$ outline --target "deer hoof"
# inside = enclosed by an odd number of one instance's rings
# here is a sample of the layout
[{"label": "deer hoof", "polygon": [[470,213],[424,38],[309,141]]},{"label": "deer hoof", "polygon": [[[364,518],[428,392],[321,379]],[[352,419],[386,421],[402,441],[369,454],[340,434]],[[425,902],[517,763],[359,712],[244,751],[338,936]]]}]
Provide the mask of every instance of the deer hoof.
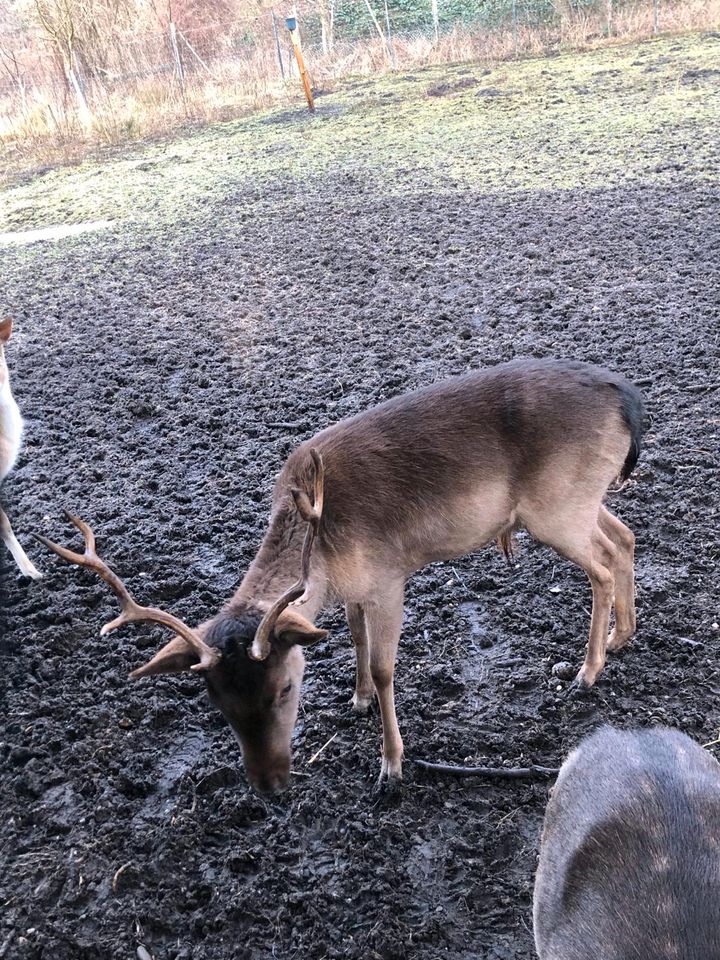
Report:
[{"label": "deer hoof", "polygon": [[376,782],[373,792],[374,794],[384,796],[398,796],[403,790],[403,785],[402,774],[396,775],[389,775],[386,770],[385,760],[383,760],[380,776]]},{"label": "deer hoof", "polygon": [[373,703],[374,698],[372,695],[368,697],[360,696],[356,693],[351,700],[352,710],[359,715],[367,715]]},{"label": "deer hoof", "polygon": [[377,784],[380,786],[385,783],[389,784],[393,782],[397,784],[402,782],[402,759],[393,760],[389,760],[383,757],[381,761],[381,769]]},{"label": "deer hoof", "polygon": [[616,652],[623,648],[627,644],[633,633],[624,634],[618,632],[617,628],[612,630],[612,631],[608,639],[607,646],[607,651]]},{"label": "deer hoof", "polygon": [[581,670],[566,690],[570,698],[576,698],[584,696],[588,694],[592,685],[585,676]]}]

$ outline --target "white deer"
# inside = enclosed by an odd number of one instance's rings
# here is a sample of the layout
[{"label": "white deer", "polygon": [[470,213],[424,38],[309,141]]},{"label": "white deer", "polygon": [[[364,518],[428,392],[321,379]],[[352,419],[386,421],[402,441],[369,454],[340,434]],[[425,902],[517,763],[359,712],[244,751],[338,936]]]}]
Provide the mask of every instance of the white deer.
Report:
[{"label": "white deer", "polygon": [[[0,323],[0,485],[14,466],[20,449],[23,429],[23,423],[18,406],[12,395],[4,352],[5,346],[9,340],[13,329],[12,319],[2,319]],[[25,576],[37,579],[42,576],[27,556],[14,534],[8,517],[0,506],[0,536],[12,554],[21,572]]]}]

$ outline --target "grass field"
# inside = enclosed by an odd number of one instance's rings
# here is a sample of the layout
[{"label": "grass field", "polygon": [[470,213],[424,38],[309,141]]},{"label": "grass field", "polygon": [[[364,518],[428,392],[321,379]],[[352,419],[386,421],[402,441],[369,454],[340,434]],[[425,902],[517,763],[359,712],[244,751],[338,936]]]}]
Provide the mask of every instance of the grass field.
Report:
[{"label": "grass field", "polygon": [[494,70],[467,65],[430,69],[377,81],[349,82],[336,93],[319,99],[315,118],[301,106],[202,129],[182,138],[135,148],[126,155],[45,174],[5,189],[1,223],[2,230],[30,229],[43,225],[111,219],[121,228],[201,223],[209,202],[221,200],[239,189],[258,192],[258,201],[296,208],[306,194],[332,199],[331,179],[339,175],[359,178],[376,193],[396,195],[463,190],[499,192],[609,186],[635,179],[663,183],[679,175],[710,182],[717,172],[718,106],[718,38],[714,35],[671,39],[497,66]]}]

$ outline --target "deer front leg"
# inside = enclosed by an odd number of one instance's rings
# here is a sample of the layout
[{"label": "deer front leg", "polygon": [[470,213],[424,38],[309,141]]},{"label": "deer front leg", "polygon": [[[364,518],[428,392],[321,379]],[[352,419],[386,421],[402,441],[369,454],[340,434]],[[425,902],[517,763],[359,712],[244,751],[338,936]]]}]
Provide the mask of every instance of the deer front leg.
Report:
[{"label": "deer front leg", "polygon": [[396,718],[394,699],[393,677],[403,615],[404,582],[383,589],[383,593],[364,605],[365,619],[369,649],[370,672],[376,691],[382,720],[383,738],[381,772],[378,782],[402,779],[403,744]]},{"label": "deer front leg", "polygon": [[369,649],[364,612],[361,605],[348,602],[345,607],[347,619],[356,654],[356,683],[355,690],[352,700],[352,709],[359,714],[366,714],[373,701],[375,690],[370,670]]},{"label": "deer front leg", "polygon": [[43,576],[36,568],[27,556],[14,534],[8,517],[0,508],[0,537],[9,550],[22,574],[33,579],[39,579]]}]

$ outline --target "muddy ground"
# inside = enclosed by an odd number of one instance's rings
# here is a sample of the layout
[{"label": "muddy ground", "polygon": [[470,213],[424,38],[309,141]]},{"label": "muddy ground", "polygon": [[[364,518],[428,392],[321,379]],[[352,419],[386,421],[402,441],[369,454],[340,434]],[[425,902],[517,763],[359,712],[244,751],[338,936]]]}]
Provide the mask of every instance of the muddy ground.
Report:
[{"label": "muddy ground", "polygon": [[[141,946],[156,960],[372,959],[525,960],[532,956],[531,891],[547,785],[437,779],[407,765],[400,795],[375,794],[380,734],[378,715],[357,719],[350,710],[354,666],[347,629],[338,612],[322,616],[331,638],[311,651],[295,740],[293,789],[276,801],[261,799],[246,787],[237,746],[195,676],[130,682],[126,675],[162,642],[162,631],[140,627],[98,637],[115,608],[104,587],[32,545],[31,530],[70,540],[64,504],[93,522],[102,550],[138,596],[196,622],[211,616],[235,587],[262,534],[273,477],[293,445],[317,429],[389,396],[452,373],[521,356],[568,356],[620,369],[643,388],[649,411],[645,448],[632,480],[609,504],[637,532],[638,634],[586,697],[574,698],[550,670],[557,661],[581,662],[588,621],[590,590],[580,572],[525,538],[512,568],[492,549],[450,564],[434,565],[410,581],[397,677],[397,706],[408,754],[453,762],[556,764],[580,737],[601,722],[676,725],[701,742],[717,739],[720,722],[720,679],[718,675],[720,204],[712,179],[719,144],[702,113],[656,124],[652,143],[623,132],[627,162],[606,155],[617,176],[573,174],[570,184],[483,189],[482,178],[412,176],[390,185],[361,165],[242,173],[205,192],[177,191],[168,217],[167,154],[153,154],[136,216],[84,236],[1,250],[5,303],[19,322],[9,361],[27,423],[26,449],[2,496],[21,538],[46,575],[39,584],[22,581],[1,553],[2,812],[0,957],[27,960],[132,960]],[[555,171],[576,163],[574,138],[562,144],[562,107],[543,138],[498,143],[508,175],[546,160]],[[598,94],[564,89],[568,104],[584,96],[588,111],[603,109],[610,81],[617,100],[655,81],[656,48],[640,48],[637,77],[596,64]],[[41,180],[38,192],[14,208],[13,230],[58,222],[57,193]],[[688,45],[662,50],[681,95],[717,98],[717,77],[688,77]],[[252,137],[304,138],[317,129],[292,110],[255,124]],[[108,193],[106,169],[75,172],[83,210]],[[449,88],[426,103],[461,95],[467,109],[510,109],[451,78]],[[232,125],[192,149],[232,155]],[[439,76],[407,79],[420,112]],[[357,150],[368,159],[378,147],[368,133]],[[341,109],[326,98],[328,123],[341,123]],[[504,79],[482,77],[495,90]]]}]

